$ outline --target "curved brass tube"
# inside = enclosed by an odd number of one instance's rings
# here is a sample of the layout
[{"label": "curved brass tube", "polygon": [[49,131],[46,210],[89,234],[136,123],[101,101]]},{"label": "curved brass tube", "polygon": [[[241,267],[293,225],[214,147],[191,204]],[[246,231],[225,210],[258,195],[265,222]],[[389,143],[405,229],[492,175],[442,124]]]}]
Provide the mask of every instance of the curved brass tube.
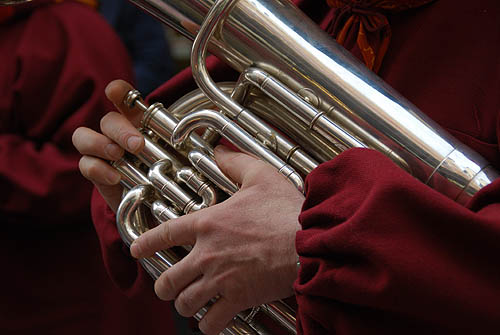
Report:
[{"label": "curved brass tube", "polygon": [[194,130],[199,127],[209,127],[214,129],[244,152],[251,154],[267,162],[277,169],[279,173],[292,182],[300,192],[304,193],[304,184],[301,177],[294,169],[284,162],[272,152],[260,144],[244,130],[239,126],[220,113],[212,110],[201,110],[187,115],[178,123],[172,134],[171,140],[174,146],[179,146],[190,134]]}]

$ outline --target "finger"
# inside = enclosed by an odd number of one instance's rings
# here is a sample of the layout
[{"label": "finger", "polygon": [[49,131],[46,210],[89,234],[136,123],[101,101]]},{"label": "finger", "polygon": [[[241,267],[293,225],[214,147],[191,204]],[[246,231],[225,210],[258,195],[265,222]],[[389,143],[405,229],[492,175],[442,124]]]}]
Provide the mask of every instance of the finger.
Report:
[{"label": "finger", "polygon": [[222,296],[210,307],[210,308],[199,323],[199,329],[205,334],[219,334],[229,323],[236,314],[240,311],[237,307]]},{"label": "finger", "polygon": [[121,201],[123,192],[123,187],[120,185],[109,185],[101,184],[94,182],[95,186],[113,212],[116,213]]},{"label": "finger", "polygon": [[140,153],[144,145],[144,139],[142,135],[132,123],[124,116],[115,112],[110,112],[101,119],[101,129],[102,133],[123,148],[134,154]]},{"label": "finger", "polygon": [[175,300],[175,307],[179,314],[185,317],[190,317],[194,315],[213,298],[218,294],[217,290],[213,282],[209,282],[202,277],[197,280],[193,282],[180,292]]},{"label": "finger", "polygon": [[119,172],[101,159],[91,156],[84,155],[79,162],[79,168],[82,175],[86,178],[90,180],[95,183],[105,185],[117,185],[122,177]]},{"label": "finger", "polygon": [[72,140],[73,144],[82,155],[89,155],[108,160],[117,160],[122,157],[124,150],[118,145],[104,135],[86,127],[80,127],[73,132]]},{"label": "finger", "polygon": [[229,150],[228,148],[222,145],[220,145],[215,148],[215,156],[217,164],[222,171],[234,182],[239,184],[243,184],[245,177],[250,170],[251,172],[251,167],[256,164],[259,160],[253,157],[243,153]]},{"label": "finger", "polygon": [[163,300],[172,300],[176,298],[182,290],[184,290],[186,286],[193,282],[202,275],[198,266],[195,265],[196,262],[188,255],[166,271],[165,270],[155,282],[155,291],[158,297]]},{"label": "finger", "polygon": [[129,91],[134,89],[130,84],[122,80],[114,80],[108,84],[105,90],[105,93],[108,98],[125,117],[130,120],[132,124],[136,127],[140,126],[140,121],[142,117],[142,112],[140,112],[138,108],[134,108],[130,109],[124,102],[124,99]]},{"label": "finger", "polygon": [[142,258],[151,256],[157,251],[167,249],[174,246],[187,245],[191,245],[195,243],[196,237],[194,230],[194,223],[197,213],[193,213],[179,218],[170,220],[161,224],[158,226],[147,231],[139,236],[131,245],[130,250],[133,257],[138,258]]}]

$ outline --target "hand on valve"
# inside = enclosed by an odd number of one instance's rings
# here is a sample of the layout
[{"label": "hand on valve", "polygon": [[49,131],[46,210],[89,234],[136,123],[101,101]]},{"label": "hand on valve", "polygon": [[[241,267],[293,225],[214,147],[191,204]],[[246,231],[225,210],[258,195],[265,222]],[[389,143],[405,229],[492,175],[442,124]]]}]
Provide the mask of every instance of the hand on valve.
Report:
[{"label": "hand on valve", "polygon": [[[295,234],[300,228],[298,217],[304,197],[294,186],[269,165],[246,154],[234,152],[222,146],[218,146],[215,151],[216,161],[223,172],[241,186],[240,190],[227,200],[211,207],[167,222],[141,235],[131,246],[131,254],[137,258],[151,256],[154,252],[174,246],[190,244],[194,247],[188,255],[160,276],[154,286],[158,298],[165,300],[175,300],[175,307],[182,316],[192,316],[212,298],[219,297],[200,322],[199,329],[207,334],[218,334],[237,313],[250,307],[293,295],[292,285],[297,275],[295,243]],[[131,86],[123,81],[113,81],[106,89],[106,94],[121,113],[109,112],[101,121],[102,134],[86,128],[78,128],[73,135],[73,143],[83,156],[80,162],[81,173],[94,183],[110,207],[115,211],[120,203],[122,189],[119,183],[120,175],[104,160],[115,160],[121,157],[126,150],[132,153],[140,152],[144,144],[141,135],[135,128],[139,123],[141,115],[134,110],[128,111],[121,101]]]}]

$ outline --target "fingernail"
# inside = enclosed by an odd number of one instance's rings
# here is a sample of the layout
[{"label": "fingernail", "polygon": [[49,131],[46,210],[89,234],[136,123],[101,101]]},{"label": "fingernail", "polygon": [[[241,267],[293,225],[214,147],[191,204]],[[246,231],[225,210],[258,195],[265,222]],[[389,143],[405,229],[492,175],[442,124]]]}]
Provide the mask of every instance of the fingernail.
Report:
[{"label": "fingernail", "polygon": [[106,179],[110,185],[114,185],[118,184],[121,178],[120,174],[117,171],[113,170],[111,171],[109,171],[106,176]]},{"label": "fingernail", "polygon": [[129,150],[129,151],[133,152],[137,151],[142,143],[142,139],[140,137],[136,136],[131,136],[127,141],[127,146]]},{"label": "fingernail", "polygon": [[141,250],[139,243],[138,243],[135,241],[132,242],[130,249],[131,255],[136,258],[140,254]]},{"label": "fingernail", "polygon": [[105,88],[105,95],[108,96],[109,96],[110,92],[110,86],[111,86],[109,82],[108,84]]},{"label": "fingernail", "polygon": [[123,152],[120,146],[119,146],[115,144],[107,144],[105,148],[106,153],[110,156],[111,159],[116,160],[120,158],[122,156]]}]

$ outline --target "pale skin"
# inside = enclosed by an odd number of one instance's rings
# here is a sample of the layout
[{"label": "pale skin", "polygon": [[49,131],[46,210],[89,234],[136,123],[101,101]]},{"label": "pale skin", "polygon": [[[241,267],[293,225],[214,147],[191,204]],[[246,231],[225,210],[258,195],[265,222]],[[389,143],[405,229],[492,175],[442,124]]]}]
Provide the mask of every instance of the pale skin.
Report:
[{"label": "pale skin", "polygon": [[[237,313],[251,307],[293,295],[293,283],[297,275],[295,243],[295,234],[300,228],[298,218],[304,197],[293,185],[267,164],[248,155],[231,151],[223,146],[218,146],[215,151],[216,160],[222,171],[241,186],[240,190],[226,201],[194,213],[167,222],[141,235],[131,246],[131,254],[137,258],[147,257],[157,251],[175,246],[190,244],[194,246],[190,254],[161,275],[155,283],[155,292],[161,300],[175,300],[175,307],[182,316],[191,317],[211,299],[218,296],[217,301],[199,323],[200,330],[206,334],[218,334]],[[141,116],[137,111],[128,111],[121,101],[131,86],[120,80],[110,83],[106,89],[107,96],[115,105],[119,112],[110,112],[101,119],[101,133],[83,127],[76,130],[73,136],[73,143],[82,155],[79,166],[82,174],[93,182],[112,210],[116,211],[122,195],[122,188],[119,184],[120,174],[105,162],[120,158],[126,150],[132,153],[140,152],[144,144],[142,137],[136,129]]]}]

